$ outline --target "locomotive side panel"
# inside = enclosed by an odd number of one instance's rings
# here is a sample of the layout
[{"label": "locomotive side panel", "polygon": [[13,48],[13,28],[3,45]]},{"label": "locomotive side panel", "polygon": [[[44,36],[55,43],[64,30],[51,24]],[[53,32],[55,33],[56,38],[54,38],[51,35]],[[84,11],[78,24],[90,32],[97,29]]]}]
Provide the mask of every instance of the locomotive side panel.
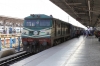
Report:
[{"label": "locomotive side panel", "polygon": [[[61,21],[57,19],[53,19],[52,24],[52,32],[51,30],[52,34],[51,37],[51,41],[53,45],[61,43],[60,38],[61,38]],[[59,40],[60,42],[58,42]]]},{"label": "locomotive side panel", "polygon": [[53,23],[54,27],[53,26],[54,35],[52,39],[53,39],[53,44],[58,44],[63,42],[70,38],[70,24],[67,23],[57,19],[54,19]]},{"label": "locomotive side panel", "polygon": [[61,36],[61,31],[62,33],[61,26],[61,21],[57,19],[54,19],[53,22],[53,32],[54,30],[53,34],[54,32],[53,37],[57,37],[56,38],[60,36]]}]

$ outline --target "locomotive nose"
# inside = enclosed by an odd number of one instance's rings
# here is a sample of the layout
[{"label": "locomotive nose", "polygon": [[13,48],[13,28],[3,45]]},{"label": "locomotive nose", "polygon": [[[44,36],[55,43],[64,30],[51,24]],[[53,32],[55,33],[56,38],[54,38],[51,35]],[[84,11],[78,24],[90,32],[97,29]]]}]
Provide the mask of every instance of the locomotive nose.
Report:
[{"label": "locomotive nose", "polygon": [[38,42],[39,41],[36,41],[32,42],[32,45],[36,45]]},{"label": "locomotive nose", "polygon": [[46,40],[45,42],[42,43],[43,46],[46,46],[47,44]]}]

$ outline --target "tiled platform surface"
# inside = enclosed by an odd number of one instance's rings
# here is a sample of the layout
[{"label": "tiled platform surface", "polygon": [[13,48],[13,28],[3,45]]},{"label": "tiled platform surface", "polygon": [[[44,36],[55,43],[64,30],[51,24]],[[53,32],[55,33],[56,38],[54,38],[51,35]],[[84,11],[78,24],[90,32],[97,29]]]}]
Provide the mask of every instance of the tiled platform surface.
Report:
[{"label": "tiled platform surface", "polygon": [[76,38],[68,41],[56,46],[41,52],[30,57],[16,63],[10,66],[100,66],[100,42],[96,39],[98,38],[92,37],[94,36],[85,38],[82,36],[80,38]]}]

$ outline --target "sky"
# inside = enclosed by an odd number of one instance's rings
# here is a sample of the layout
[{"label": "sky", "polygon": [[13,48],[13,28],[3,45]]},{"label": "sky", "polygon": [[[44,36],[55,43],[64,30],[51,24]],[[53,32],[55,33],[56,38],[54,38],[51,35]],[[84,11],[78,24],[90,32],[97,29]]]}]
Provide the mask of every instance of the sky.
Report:
[{"label": "sky", "polygon": [[55,18],[57,18],[66,22],[73,24],[73,25],[85,28],[87,28],[81,24],[77,21],[75,20],[77,19],[72,18],[72,17],[57,6],[48,0],[0,0],[0,16],[6,16],[11,17],[18,18],[22,19],[30,15],[31,14],[42,14],[51,15]]}]

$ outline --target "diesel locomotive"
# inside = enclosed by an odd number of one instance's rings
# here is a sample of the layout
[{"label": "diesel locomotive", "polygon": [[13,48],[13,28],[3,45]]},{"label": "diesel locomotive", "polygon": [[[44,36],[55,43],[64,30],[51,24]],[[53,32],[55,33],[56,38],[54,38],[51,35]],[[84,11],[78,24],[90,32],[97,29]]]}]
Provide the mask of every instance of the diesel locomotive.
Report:
[{"label": "diesel locomotive", "polygon": [[80,35],[77,33],[78,28],[79,29],[81,28],[72,25],[68,23],[58,19],[52,17],[54,16],[50,15],[50,16],[43,14],[32,14],[29,16],[24,18],[23,29],[22,38],[23,50],[27,51],[28,52],[38,52],[46,48],[51,47],[53,46],[61,43],[64,42],[69,39],[78,36],[76,35]]}]

